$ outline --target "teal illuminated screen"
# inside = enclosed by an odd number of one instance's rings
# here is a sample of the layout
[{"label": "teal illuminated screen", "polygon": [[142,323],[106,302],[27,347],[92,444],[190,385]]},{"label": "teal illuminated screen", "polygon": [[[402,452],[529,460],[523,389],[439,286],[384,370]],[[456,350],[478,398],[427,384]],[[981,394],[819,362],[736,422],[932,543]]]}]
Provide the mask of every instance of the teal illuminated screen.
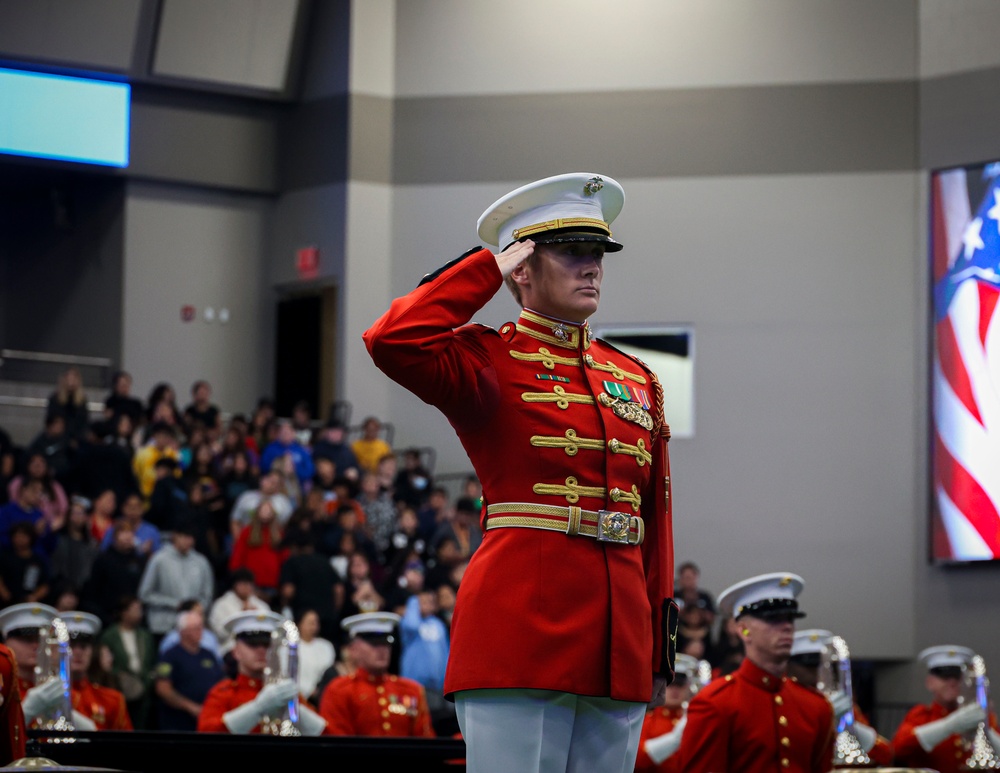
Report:
[{"label": "teal illuminated screen", "polygon": [[56,159],[126,168],[129,162],[130,87],[126,84],[71,77],[26,72],[0,68],[0,154]]}]

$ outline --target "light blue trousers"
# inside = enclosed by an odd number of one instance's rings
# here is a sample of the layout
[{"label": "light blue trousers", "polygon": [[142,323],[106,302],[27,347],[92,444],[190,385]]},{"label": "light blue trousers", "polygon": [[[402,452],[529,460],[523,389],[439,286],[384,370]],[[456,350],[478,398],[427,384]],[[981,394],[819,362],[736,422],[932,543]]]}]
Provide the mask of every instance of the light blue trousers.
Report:
[{"label": "light blue trousers", "polygon": [[647,704],[583,696],[553,691],[518,689],[490,689],[457,692],[455,696],[457,718],[467,749],[467,773],[633,773],[642,726]]}]

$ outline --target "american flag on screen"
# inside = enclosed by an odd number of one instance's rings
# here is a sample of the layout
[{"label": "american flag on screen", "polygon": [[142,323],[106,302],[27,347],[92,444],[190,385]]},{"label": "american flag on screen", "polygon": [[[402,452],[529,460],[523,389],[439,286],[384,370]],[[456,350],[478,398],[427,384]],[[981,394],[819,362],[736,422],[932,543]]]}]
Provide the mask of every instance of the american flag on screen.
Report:
[{"label": "american flag on screen", "polygon": [[1000,294],[1000,165],[987,165],[981,172],[957,168],[935,174],[932,180],[932,216],[931,241],[934,287],[933,407],[934,439],[932,452],[934,499],[932,552],[935,558],[965,561],[1000,558],[1000,344],[1000,317],[997,313]]}]

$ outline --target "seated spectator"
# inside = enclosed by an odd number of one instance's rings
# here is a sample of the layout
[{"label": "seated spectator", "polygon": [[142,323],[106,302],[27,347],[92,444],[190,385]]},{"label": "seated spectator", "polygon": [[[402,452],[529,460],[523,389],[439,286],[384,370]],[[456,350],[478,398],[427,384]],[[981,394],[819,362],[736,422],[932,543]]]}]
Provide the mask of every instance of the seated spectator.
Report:
[{"label": "seated spectator", "polygon": [[394,453],[383,456],[378,462],[375,474],[379,483],[379,489],[390,497],[394,503],[398,503],[400,499],[395,489],[395,484],[399,469],[398,459]]},{"label": "seated spectator", "polygon": [[113,490],[108,489],[99,493],[92,503],[90,511],[90,520],[91,534],[99,544],[103,543],[106,533],[110,530],[118,515],[117,508],[117,498]]},{"label": "seated spectator", "polygon": [[258,460],[263,450],[274,438],[276,431],[276,415],[273,401],[263,396],[258,402],[251,417],[250,427],[247,433],[247,444],[257,454]]},{"label": "seated spectator", "polygon": [[248,611],[270,611],[270,605],[257,595],[253,572],[247,569],[238,569],[230,574],[230,588],[211,603],[207,627],[217,636],[226,673],[234,676],[236,666],[231,654],[234,641],[224,623],[238,613]]},{"label": "seated spectator", "polygon": [[75,446],[78,442],[82,441],[89,425],[89,415],[86,395],[81,374],[78,368],[71,366],[59,375],[57,389],[49,395],[46,412],[46,420],[54,416],[59,416],[64,420],[66,434],[71,446]]},{"label": "seated spectator", "polygon": [[185,409],[183,414],[184,426],[189,434],[195,425],[199,425],[205,429],[209,442],[217,441],[222,431],[221,413],[218,407],[211,402],[212,388],[208,381],[198,380],[192,385],[191,390],[192,401]]},{"label": "seated spectator", "polygon": [[401,501],[416,510],[426,504],[433,488],[433,477],[428,469],[424,466],[419,449],[411,448],[403,452],[402,468],[398,470],[394,482],[394,497],[397,502]]},{"label": "seated spectator", "polygon": [[76,482],[76,492],[93,500],[103,491],[111,489],[119,500],[139,489],[133,468],[135,450],[131,444],[131,420],[124,414],[115,418],[115,424],[94,423],[80,447],[77,458],[75,478]]},{"label": "seated spectator", "polygon": [[118,371],[113,376],[111,389],[105,400],[105,418],[112,422],[123,415],[128,417],[133,428],[138,428],[142,423],[144,419],[142,402],[131,394],[133,381],[131,375],[124,371]]},{"label": "seated spectator", "polygon": [[171,532],[178,521],[185,518],[189,511],[188,493],[179,474],[179,461],[170,457],[164,457],[157,460],[154,466],[155,480],[148,500],[149,506],[146,513],[146,520],[162,532]]},{"label": "seated spectator", "polygon": [[275,472],[268,471],[261,476],[258,489],[245,492],[237,498],[230,515],[230,535],[234,542],[245,526],[249,524],[253,515],[263,500],[269,501],[274,509],[277,520],[281,525],[285,524],[293,512],[294,506],[289,498],[281,492],[281,477]]},{"label": "seated spectator", "polygon": [[[120,507],[120,517],[130,523],[135,536],[139,552],[148,556],[157,551],[161,545],[161,535],[159,529],[145,520],[146,507],[140,495],[136,492],[127,496]],[[107,550],[113,542],[112,530],[108,529],[105,533],[100,545],[102,550]]]},{"label": "seated spectator", "polygon": [[[145,422],[148,429],[161,422],[167,424],[175,435],[183,431],[184,426],[182,416],[176,402],[176,395],[172,386],[165,382],[159,382],[151,391],[147,399]],[[147,435],[147,440],[151,437]]]},{"label": "seated spectator", "polygon": [[54,477],[69,491],[73,491],[72,484],[74,479],[77,460],[77,447],[70,444],[70,437],[67,432],[65,418],[60,414],[54,414],[47,417],[43,430],[31,442],[25,450],[26,455],[40,453],[45,457]]},{"label": "seated spectator", "polygon": [[712,594],[700,587],[700,570],[694,562],[688,560],[679,567],[677,580],[675,586],[675,597],[678,601],[679,605],[696,604],[704,611],[705,621],[710,628],[714,627],[716,612],[715,603]]},{"label": "seated spectator", "polygon": [[428,557],[427,550],[428,546],[424,539],[419,535],[419,521],[415,511],[407,505],[402,505],[398,511],[397,526],[390,539],[390,544],[384,558],[384,562],[391,582],[401,575],[404,566],[410,561],[414,559],[424,562]]},{"label": "seated spectator", "polygon": [[0,598],[4,605],[42,601],[48,596],[50,588],[47,562],[38,552],[35,547],[37,536],[34,527],[27,521],[17,521],[9,529],[9,544],[0,549]]},{"label": "seated spectator", "polygon": [[315,462],[322,458],[328,459],[334,464],[337,474],[355,481],[361,476],[358,461],[350,445],[345,442],[345,433],[346,429],[342,421],[335,419],[330,419],[326,423],[312,447],[312,455]]},{"label": "seated spectator", "polygon": [[343,583],[325,555],[316,552],[314,540],[311,534],[299,528],[290,528],[284,541],[289,550],[288,558],[281,567],[280,580],[280,608],[290,610],[290,616],[297,619],[308,611],[316,613],[320,636],[333,640],[338,634],[339,613],[343,603],[344,593]]},{"label": "seated spectator", "polygon": [[[216,634],[208,628],[203,626],[200,642],[200,646],[211,653],[214,658],[222,665],[223,657],[222,646]],[[183,600],[177,607],[177,619],[178,623],[184,613],[195,611],[204,619],[205,607],[199,599],[192,598]],[[175,625],[160,641],[157,648],[160,655],[161,655],[180,641],[181,629]]]},{"label": "seated spectator", "polygon": [[163,459],[172,459],[177,463],[172,474],[179,475],[179,461],[180,457],[176,432],[173,426],[163,421],[159,421],[151,425],[149,440],[140,448],[136,451],[133,461],[133,468],[140,492],[148,502],[152,496],[155,485],[162,475],[157,472],[157,463]]},{"label": "seated spectator", "polygon": [[450,517],[448,490],[442,486],[434,486],[429,493],[427,502],[416,511],[419,523],[419,535],[428,545],[442,522]]},{"label": "seated spectator", "polygon": [[473,499],[469,497],[461,497],[456,502],[451,518],[446,520],[440,525],[431,541],[430,550],[433,561],[434,585],[444,581],[451,570],[460,564],[468,561],[481,544],[483,535],[479,522],[479,511]]},{"label": "seated spectator", "polygon": [[65,581],[77,588],[82,588],[89,580],[93,564],[98,554],[100,548],[90,529],[90,501],[74,495],[71,502],[68,517],[64,526],[56,535],[56,544],[50,560],[51,577],[54,583]]},{"label": "seated spectator", "polygon": [[360,491],[356,498],[365,515],[364,524],[367,534],[375,546],[379,560],[383,560],[388,549],[391,537],[396,528],[397,517],[395,505],[390,495],[380,489],[377,475],[373,473],[363,473],[360,484]]},{"label": "seated spectator", "polygon": [[740,626],[732,616],[726,616],[721,623],[717,641],[708,654],[708,659],[713,668],[713,678],[730,674],[738,668],[743,659],[745,653],[743,641],[740,635]]},{"label": "seated spectator", "polygon": [[335,664],[336,653],[332,642],[320,635],[320,619],[315,610],[305,609],[296,619],[300,637],[298,648],[298,679],[300,692],[314,705],[318,705],[320,696],[316,690],[325,672]]},{"label": "seated spectator", "polygon": [[0,426],[0,505],[4,504],[8,501],[7,486],[15,474],[16,462],[15,446],[9,434]]},{"label": "seated spectator", "polygon": [[69,501],[64,487],[55,478],[46,458],[43,454],[37,452],[27,455],[23,471],[9,482],[8,487],[9,500],[17,501],[20,487],[28,480],[38,480],[42,487],[39,507],[51,531],[55,532],[62,529],[69,509]]},{"label": "seated spectator", "polygon": [[212,568],[207,558],[195,550],[195,526],[187,521],[180,521],[173,529],[170,542],[163,545],[148,561],[137,594],[144,603],[146,608],[148,625],[158,643],[175,625],[178,605],[185,600],[195,598],[206,608],[214,597],[214,577]]},{"label": "seated spectator", "polygon": [[157,657],[150,631],[143,623],[144,610],[141,602],[135,595],[124,595],[119,601],[115,614],[115,623],[102,631],[98,643],[109,650],[111,660],[110,670],[116,677],[118,686],[125,698],[127,709],[135,727],[139,729],[149,729],[149,714],[152,696],[151,691],[152,673]]},{"label": "seated spectator", "polygon": [[280,477],[280,491],[287,496],[295,507],[304,504],[306,495],[311,485],[311,479],[304,483],[299,479],[292,456],[289,454],[277,457],[273,461],[270,470],[277,473]]},{"label": "seated spectator", "polygon": [[270,501],[264,500],[252,516],[250,524],[244,527],[235,541],[229,561],[229,570],[234,571],[241,568],[249,569],[253,574],[261,597],[271,603],[277,598],[278,584],[282,565],[288,556],[288,549],[282,546],[283,530],[277,519],[274,508]]},{"label": "seated spectator", "polygon": [[313,437],[313,431],[312,427],[313,419],[311,407],[308,402],[304,400],[300,400],[293,405],[290,419],[297,441],[304,447],[311,449]]},{"label": "seated spectator", "polygon": [[0,548],[11,547],[11,532],[14,525],[23,522],[29,524],[36,536],[35,551],[47,558],[55,548],[56,538],[40,508],[43,495],[43,483],[37,479],[31,479],[24,482],[18,490],[18,497],[0,508]]},{"label": "seated spectator", "polygon": [[[400,624],[401,643],[400,674],[419,683],[424,687],[429,707],[433,715],[446,709],[450,704],[445,700],[443,691],[444,677],[450,650],[448,627],[439,616],[437,589],[433,587],[420,587],[406,602]],[[443,713],[453,715],[453,709]]]},{"label": "seated spectator", "polygon": [[191,732],[197,730],[197,720],[208,692],[214,685],[226,677],[217,657],[202,644],[202,635],[205,629],[202,613],[197,610],[189,610],[178,615],[177,621],[178,641],[161,653],[155,672],[154,688],[157,699],[158,719],[157,726],[160,731]]},{"label": "seated spectator", "polygon": [[677,640],[678,650],[698,659],[706,659],[713,646],[712,633],[707,610],[702,606],[704,600],[696,597],[680,607]]},{"label": "seated spectator", "polygon": [[234,505],[241,495],[249,491],[259,489],[259,477],[254,472],[249,452],[238,452],[230,455],[224,455],[220,461],[221,472],[219,479],[219,485],[225,502],[221,513],[225,516],[222,530],[218,533],[221,539],[229,533],[229,518]]},{"label": "seated spectator", "polygon": [[314,466],[310,450],[297,441],[295,431],[289,419],[279,419],[277,425],[277,437],[265,447],[261,455],[261,470],[272,470],[277,459],[284,457],[289,457],[299,484],[303,488],[314,474]]},{"label": "seated spectator", "polygon": [[329,459],[325,457],[321,457],[315,460],[315,472],[311,481],[310,494],[317,492],[322,498],[327,516],[334,516],[337,507],[338,495],[336,485],[338,478],[335,464]]},{"label": "seated spectator", "polygon": [[82,598],[78,587],[68,581],[62,580],[57,581],[53,581],[49,596],[50,605],[59,612],[63,612],[80,609]]},{"label": "seated spectator", "polygon": [[125,595],[137,595],[148,557],[137,550],[136,536],[131,523],[121,518],[112,529],[113,534],[112,543],[108,550],[101,551],[94,561],[89,582],[82,588],[82,607],[94,613],[109,625],[114,622],[114,612],[121,597]]},{"label": "seated spectator", "polygon": [[383,428],[382,422],[376,416],[367,416],[362,424],[362,435],[351,444],[351,449],[355,455],[362,473],[367,472],[376,473],[379,461],[387,455],[393,455],[393,450],[391,446],[381,435]]},{"label": "seated spectator", "polygon": [[[384,596],[380,592],[381,585],[380,578],[372,572],[375,567],[362,552],[355,552],[349,557],[343,604],[341,611],[342,620],[361,613],[386,611]],[[343,638],[333,641],[339,647],[343,645]],[[341,631],[340,637],[344,637]]]}]

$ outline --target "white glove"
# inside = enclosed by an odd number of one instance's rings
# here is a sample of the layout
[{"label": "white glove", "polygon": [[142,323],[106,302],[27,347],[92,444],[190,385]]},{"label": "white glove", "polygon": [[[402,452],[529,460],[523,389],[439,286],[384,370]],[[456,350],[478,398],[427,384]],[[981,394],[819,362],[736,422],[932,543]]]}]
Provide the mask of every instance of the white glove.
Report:
[{"label": "white glove", "polygon": [[264,715],[276,715],[284,709],[288,702],[294,698],[298,693],[297,685],[290,679],[285,679],[265,686],[254,699],[225,713],[222,718],[225,725],[233,734],[246,734],[259,724]]},{"label": "white glove", "polygon": [[979,723],[986,721],[986,711],[976,703],[963,706],[942,719],[917,727],[914,733],[920,745],[925,751],[930,752],[943,741],[952,735],[964,733],[975,729]]},{"label": "white glove", "polygon": [[57,679],[52,679],[40,685],[30,688],[25,694],[22,700],[22,707],[26,724],[30,724],[33,720],[52,711],[58,706],[64,695],[63,683]]},{"label": "white glove", "polygon": [[842,691],[836,693],[830,698],[835,714],[835,718],[838,722],[845,715],[853,709],[853,697]]},{"label": "white glove", "polygon": [[76,710],[73,710],[71,720],[76,730],[83,731],[97,731],[97,726],[92,720]]},{"label": "white glove", "polygon": [[677,723],[671,731],[655,738],[651,738],[644,743],[644,750],[653,762],[658,765],[674,754],[679,747],[687,720],[686,714]]},{"label": "white glove", "polygon": [[275,714],[284,709],[286,705],[298,695],[298,688],[295,682],[287,677],[274,683],[264,686],[253,701],[261,714]]},{"label": "white glove", "polygon": [[877,732],[872,728],[859,722],[855,722],[852,729],[855,736],[866,753],[872,749],[877,740]]},{"label": "white glove", "polygon": [[318,714],[305,705],[299,704],[299,718],[298,727],[301,733],[305,736],[320,736],[328,722]]}]

